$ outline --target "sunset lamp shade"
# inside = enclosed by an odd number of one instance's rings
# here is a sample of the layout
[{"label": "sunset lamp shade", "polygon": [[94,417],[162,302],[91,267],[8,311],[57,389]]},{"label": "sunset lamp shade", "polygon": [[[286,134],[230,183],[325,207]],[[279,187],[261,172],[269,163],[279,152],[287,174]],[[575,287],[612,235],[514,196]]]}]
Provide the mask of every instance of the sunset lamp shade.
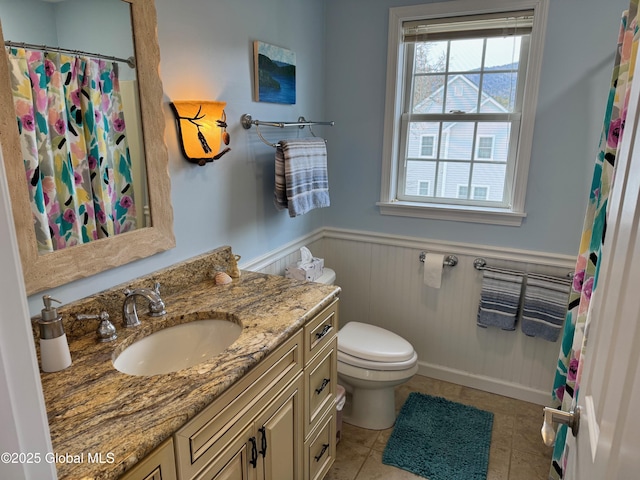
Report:
[{"label": "sunset lamp shade", "polygon": [[[178,127],[178,135],[183,153],[190,162],[196,163],[202,166],[219,158],[230,150],[229,146],[229,135],[226,130],[227,126],[225,109],[226,103],[218,101],[173,101],[171,105],[176,116]],[[222,150],[220,144],[224,144]]]}]

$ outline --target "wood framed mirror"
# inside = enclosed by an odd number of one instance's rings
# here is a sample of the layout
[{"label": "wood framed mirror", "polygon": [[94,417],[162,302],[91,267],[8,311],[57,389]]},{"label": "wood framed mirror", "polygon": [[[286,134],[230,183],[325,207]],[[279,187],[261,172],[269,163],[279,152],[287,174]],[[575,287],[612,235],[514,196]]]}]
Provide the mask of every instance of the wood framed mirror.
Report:
[{"label": "wood framed mirror", "polygon": [[[19,247],[26,289],[28,295],[71,282],[175,247],[168,164],[168,153],[164,138],[165,123],[162,105],[163,92],[159,72],[160,55],[156,30],[156,13],[154,0],[112,0],[124,2],[130,6],[132,32],[136,66],[143,147],[146,165],[148,197],[151,225],[114,236],[44,254],[39,254],[27,186],[27,182],[11,88],[8,63],[5,56],[0,63],[0,143],[2,147]],[[0,25],[0,38],[4,46],[4,39]]]}]

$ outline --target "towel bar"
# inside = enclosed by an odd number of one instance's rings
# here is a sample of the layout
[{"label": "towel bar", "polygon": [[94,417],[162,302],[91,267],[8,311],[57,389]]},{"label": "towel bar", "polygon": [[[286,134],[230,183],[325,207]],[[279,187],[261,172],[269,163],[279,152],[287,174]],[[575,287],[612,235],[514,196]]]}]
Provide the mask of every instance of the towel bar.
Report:
[{"label": "towel bar", "polygon": [[[476,270],[482,270],[487,269],[499,271],[501,270],[506,271],[512,271],[507,269],[499,269],[501,268],[487,266],[487,261],[483,258],[479,257],[474,259],[473,265]],[[533,275],[549,278],[547,279],[557,279],[561,277],[555,277],[550,275],[538,274],[533,272],[529,272]],[[566,277],[571,280],[573,279],[574,273],[569,271],[566,276]]]},{"label": "towel bar", "polygon": [[250,114],[243,114],[241,117],[241,124],[244,129],[250,129],[252,125],[256,125],[256,132],[261,140],[266,144],[275,148],[279,146],[279,144],[270,142],[263,137],[259,129],[260,126],[268,126],[280,128],[291,127],[297,127],[301,129],[307,126],[314,137],[315,135],[311,129],[311,126],[316,125],[321,125],[334,126],[335,122],[333,121],[308,121],[302,116],[299,117],[297,122],[275,122],[254,120]]},{"label": "towel bar", "polygon": [[[456,266],[458,262],[458,258],[454,255],[449,255],[443,259],[443,266],[447,266],[454,267]],[[420,262],[424,263],[425,262],[427,253],[423,251],[422,253],[421,251],[419,258]]]}]

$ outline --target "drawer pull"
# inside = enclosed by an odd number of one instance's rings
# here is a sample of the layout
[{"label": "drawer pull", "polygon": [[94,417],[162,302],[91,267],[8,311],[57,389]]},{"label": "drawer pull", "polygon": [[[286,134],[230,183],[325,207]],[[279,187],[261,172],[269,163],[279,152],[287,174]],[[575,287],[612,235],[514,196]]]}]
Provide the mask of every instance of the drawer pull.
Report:
[{"label": "drawer pull", "polygon": [[251,450],[251,457],[250,462],[254,469],[255,468],[257,467],[258,454],[257,449],[256,437],[252,437],[248,440],[252,443]]},{"label": "drawer pull", "polygon": [[322,449],[318,455],[314,457],[317,462],[319,462],[322,457],[329,447],[331,445],[327,444],[323,444],[323,445]]},{"label": "drawer pull", "polygon": [[322,383],[320,387],[315,389],[316,394],[320,394],[327,386],[330,382],[330,379],[328,378],[324,378]]},{"label": "drawer pull", "polygon": [[317,340],[320,340],[321,339],[331,331],[332,327],[330,324],[328,324],[324,326],[323,330],[315,334],[317,338]]},{"label": "drawer pull", "polygon": [[261,440],[261,449],[259,453],[263,456],[263,458],[266,456],[267,448],[266,428],[264,426],[259,429],[259,431],[262,435]]}]

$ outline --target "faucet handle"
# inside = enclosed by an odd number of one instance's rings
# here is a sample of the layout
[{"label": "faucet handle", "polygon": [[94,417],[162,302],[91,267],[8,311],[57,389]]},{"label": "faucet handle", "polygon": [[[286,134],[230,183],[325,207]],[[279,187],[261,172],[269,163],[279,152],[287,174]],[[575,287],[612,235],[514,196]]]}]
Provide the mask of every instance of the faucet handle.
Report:
[{"label": "faucet handle", "polygon": [[155,281],[154,287],[154,291],[158,298],[158,300],[149,302],[149,316],[156,317],[166,315],[165,304],[160,295],[160,283]]},{"label": "faucet handle", "polygon": [[102,311],[99,315],[89,314],[80,314],[76,315],[76,319],[82,321],[88,320],[99,319],[100,323],[96,331],[98,338],[99,342],[109,342],[117,339],[117,335],[115,326],[111,323],[109,315],[106,311]]}]

